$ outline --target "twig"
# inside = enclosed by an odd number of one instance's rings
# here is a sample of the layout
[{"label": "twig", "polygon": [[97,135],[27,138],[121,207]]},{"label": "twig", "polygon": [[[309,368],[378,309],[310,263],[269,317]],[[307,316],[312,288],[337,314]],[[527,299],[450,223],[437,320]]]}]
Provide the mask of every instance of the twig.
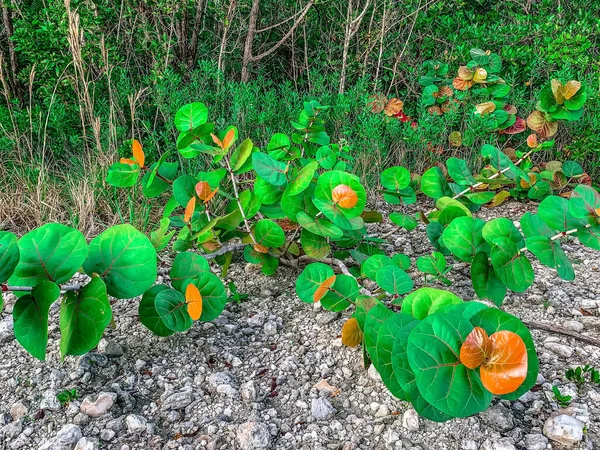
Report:
[{"label": "twig", "polygon": [[529,322],[523,321],[524,325],[531,329],[535,329],[540,330],[573,338],[573,339],[581,341],[593,346],[600,348],[600,340],[571,331],[562,327],[550,324],[537,322]]}]

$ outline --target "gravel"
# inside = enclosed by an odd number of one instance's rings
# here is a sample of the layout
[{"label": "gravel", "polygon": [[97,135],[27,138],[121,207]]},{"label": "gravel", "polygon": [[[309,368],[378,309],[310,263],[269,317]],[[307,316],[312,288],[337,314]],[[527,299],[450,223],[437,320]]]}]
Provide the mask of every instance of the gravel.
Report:
[{"label": "gravel", "polygon": [[[600,388],[588,382],[579,386],[563,378],[568,366],[589,364],[600,368],[600,349],[572,338],[532,329],[538,351],[541,375],[534,389],[515,401],[495,399],[491,409],[479,415],[438,424],[418,417],[409,403],[395,399],[386,389],[374,368],[363,369],[361,348],[344,348],[338,335],[350,312],[332,313],[298,301],[294,290],[297,271],[283,267],[270,279],[236,257],[226,281],[235,281],[239,291],[251,296],[241,304],[229,303],[222,316],[210,324],[198,323],[187,332],[166,338],[155,337],[139,323],[136,300],[114,301],[115,328],[108,328],[98,349],[80,357],[68,357],[62,363],[59,350],[58,305],[51,309],[47,359],[43,362],[32,359],[11,336],[13,295],[4,293],[5,308],[0,315],[0,340],[3,344],[3,357],[0,363],[0,449],[98,450],[211,449],[215,450],[260,449],[324,450],[381,449],[424,450],[542,450],[568,443],[568,450],[599,448]],[[577,281],[570,283],[560,280],[553,271],[533,262],[537,280],[529,291],[522,294],[510,293],[502,308],[526,321],[552,323],[588,336],[597,336],[600,325],[600,253],[586,249],[570,238],[563,247],[574,263]],[[432,251],[422,227],[392,236],[387,252],[406,252],[413,260]],[[450,289],[466,300],[474,298],[467,270],[458,267],[447,275],[454,282]],[[511,202],[494,210],[482,210],[478,216],[504,215],[518,219],[529,206]],[[551,393],[553,385],[574,398],[566,409],[559,406]],[[80,398],[62,406],[55,395],[75,388]],[[423,277],[410,268],[416,287],[423,286]]]}]

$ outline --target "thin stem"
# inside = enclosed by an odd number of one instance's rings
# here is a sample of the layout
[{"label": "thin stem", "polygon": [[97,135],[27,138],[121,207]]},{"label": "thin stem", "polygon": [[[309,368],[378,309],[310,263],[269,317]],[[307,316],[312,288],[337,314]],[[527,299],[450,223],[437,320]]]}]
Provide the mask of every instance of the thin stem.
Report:
[{"label": "thin stem", "polygon": [[242,216],[245,226],[246,230],[250,236],[254,244],[257,243],[249,225],[249,223],[244,212],[243,207],[239,198],[238,190],[237,185],[237,181],[236,177],[231,168],[229,158],[225,157],[224,160],[229,174],[232,182],[234,193],[238,206],[240,212]]},{"label": "thin stem", "polygon": [[[554,241],[566,236],[573,234],[581,230],[579,229],[581,228],[576,228],[558,233],[550,238],[551,241]],[[526,251],[532,251],[527,248],[528,247],[524,247],[519,250],[519,253],[522,253]],[[587,224],[582,228],[586,229],[591,227],[591,225]]]},{"label": "thin stem", "polygon": [[[167,178],[159,174],[157,169],[155,176],[170,185],[174,184],[173,183],[173,182]],[[148,167],[144,166],[140,169],[147,171],[145,172],[150,172],[150,170]]]}]

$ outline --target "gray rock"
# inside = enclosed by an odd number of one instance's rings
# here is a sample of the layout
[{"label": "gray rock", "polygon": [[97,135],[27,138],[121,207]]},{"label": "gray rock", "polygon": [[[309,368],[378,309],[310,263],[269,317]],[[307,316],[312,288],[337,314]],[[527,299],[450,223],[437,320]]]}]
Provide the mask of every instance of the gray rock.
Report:
[{"label": "gray rock", "polygon": [[237,439],[241,449],[244,450],[252,450],[267,449],[271,447],[271,436],[267,425],[259,422],[250,421],[239,425],[237,432]]},{"label": "gray rock", "polygon": [[80,412],[90,417],[96,418],[106,414],[108,410],[112,407],[117,398],[117,394],[110,392],[102,392],[98,394],[96,399],[94,400],[90,397],[86,397],[83,401],[80,407]]},{"label": "gray rock", "polygon": [[477,445],[478,444],[474,441],[469,439],[463,439],[461,442],[461,449],[464,450],[478,450]]},{"label": "gray rock", "polygon": [[583,422],[575,418],[565,414],[559,414],[561,415],[552,416],[545,422],[543,430],[544,434],[548,439],[566,445],[572,445],[582,440],[583,438]]},{"label": "gray rock", "polygon": [[3,427],[1,431],[4,436],[8,439],[13,439],[15,438],[22,432],[23,426],[21,421],[16,421],[8,424]]},{"label": "gray rock", "polygon": [[548,439],[544,435],[540,434],[527,434],[524,438],[524,445],[527,450],[545,450],[548,443]]},{"label": "gray rock", "polygon": [[207,380],[209,389],[212,392],[216,392],[218,387],[222,385],[232,385],[233,381],[232,377],[226,372],[215,372],[209,376]]},{"label": "gray rock", "polygon": [[241,385],[240,389],[240,393],[242,398],[245,402],[250,403],[254,402],[257,398],[258,392],[256,384],[253,380],[251,380]]},{"label": "gray rock", "polygon": [[28,411],[28,407],[25,402],[21,401],[18,401],[11,406],[10,410],[10,414],[13,420],[18,420],[27,415]]},{"label": "gray rock", "polygon": [[105,441],[107,442],[113,440],[116,434],[115,431],[107,429],[103,429],[100,433],[100,440]]},{"label": "gray rock", "polygon": [[134,434],[146,432],[147,428],[147,421],[144,417],[139,415],[132,414],[127,416],[125,420],[127,428],[129,432]]},{"label": "gray rock", "polygon": [[570,347],[566,345],[555,342],[544,342],[544,347],[556,354],[564,357],[568,358],[572,356],[574,350]]},{"label": "gray rock", "polygon": [[417,431],[419,428],[419,418],[418,414],[415,410],[411,408],[406,411],[403,415],[402,419],[402,423],[403,427],[410,431]]},{"label": "gray rock", "polygon": [[100,448],[98,440],[92,438],[82,437],[77,443],[74,449],[75,450],[99,450]]},{"label": "gray rock", "polygon": [[335,414],[336,410],[326,398],[322,397],[312,399],[311,407],[311,412],[313,416],[316,420],[325,420],[331,418]]},{"label": "gray rock", "polygon": [[56,440],[59,444],[67,446],[68,445],[74,445],[82,438],[82,434],[81,430],[78,425],[70,424],[66,424],[59,430],[56,436]]},{"label": "gray rock", "polygon": [[572,330],[576,332],[580,332],[584,330],[584,326],[582,323],[575,320],[568,320],[564,322],[563,321],[563,326],[568,329]]},{"label": "gray rock", "polygon": [[516,448],[511,441],[507,438],[502,438],[498,439],[486,439],[481,446],[479,450],[516,450]]},{"label": "gray rock", "polygon": [[53,390],[48,390],[43,393],[42,399],[40,405],[40,409],[52,411],[56,411],[60,410],[61,406],[60,402],[57,398],[57,393]]},{"label": "gray rock", "polygon": [[262,327],[265,323],[267,319],[266,314],[262,312],[259,312],[247,319],[247,324],[251,327]]},{"label": "gray rock", "polygon": [[114,341],[102,338],[98,344],[97,348],[98,352],[107,356],[123,356],[124,352],[120,344]]},{"label": "gray rock", "polygon": [[273,321],[268,321],[264,324],[263,329],[263,331],[265,335],[269,336],[273,336],[277,334],[278,332],[277,327],[277,323]]},{"label": "gray rock", "polygon": [[14,334],[14,326],[13,319],[12,315],[8,315],[3,318],[0,322],[0,343],[5,343],[15,339]]},{"label": "gray rock", "polygon": [[194,396],[191,391],[183,391],[179,392],[171,393],[164,398],[162,404],[161,409],[165,411],[170,410],[176,410],[183,409],[194,401]]},{"label": "gray rock", "polygon": [[479,416],[484,423],[498,431],[502,432],[510,430],[514,428],[514,422],[512,414],[508,408],[501,404],[498,404],[479,414]]}]

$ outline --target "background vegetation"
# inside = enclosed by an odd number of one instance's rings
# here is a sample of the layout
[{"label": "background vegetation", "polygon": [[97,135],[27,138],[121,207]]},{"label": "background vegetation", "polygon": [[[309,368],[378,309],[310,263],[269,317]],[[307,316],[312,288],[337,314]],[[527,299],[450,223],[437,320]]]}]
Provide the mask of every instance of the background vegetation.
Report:
[{"label": "background vegetation", "polygon": [[[60,2],[1,0],[2,16],[0,31],[0,179],[0,224],[4,227],[35,227],[50,219],[72,224],[93,235],[106,225],[128,219],[142,225],[150,221],[149,210],[138,205],[136,193],[125,195],[104,184],[106,169],[117,155],[128,155],[131,148],[123,143],[133,137],[143,142],[146,153],[155,156],[173,148],[177,133],[171,120],[180,105],[194,101],[204,101],[217,125],[236,124],[242,136],[250,136],[255,144],[263,147],[274,132],[288,132],[302,100],[316,99],[332,107],[326,114],[332,141],[350,144],[357,158],[356,170],[366,178],[380,172],[384,164],[401,164],[418,171],[456,152],[447,144],[445,119],[426,116],[418,131],[408,135],[406,125],[369,111],[368,96],[378,92],[405,100],[404,112],[413,117],[421,115],[419,77],[423,60],[435,59],[457,65],[468,60],[469,48],[478,47],[499,53],[505,64],[504,77],[511,87],[517,109],[530,112],[535,103],[534,95],[549,78],[578,79],[587,85],[589,97],[584,118],[559,130],[555,156],[580,160],[595,180],[600,172],[599,64],[600,6],[598,2],[535,0],[512,1],[408,0],[172,0],[70,1]],[[480,148],[474,146],[460,155],[476,164]],[[430,149],[442,146],[443,155]]]}]

